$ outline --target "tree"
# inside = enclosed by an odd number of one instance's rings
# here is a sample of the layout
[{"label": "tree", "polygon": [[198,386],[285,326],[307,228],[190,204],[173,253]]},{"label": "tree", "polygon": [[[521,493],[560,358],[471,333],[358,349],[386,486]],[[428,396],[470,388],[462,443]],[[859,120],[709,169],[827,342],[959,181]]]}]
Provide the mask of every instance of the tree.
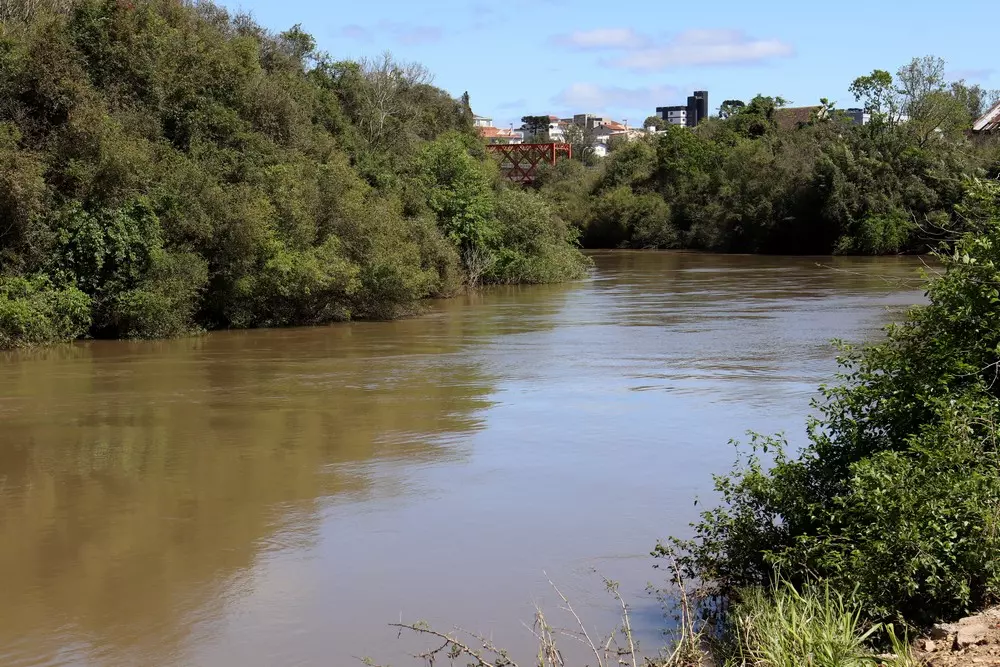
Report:
[{"label": "tree", "polygon": [[361,111],[360,126],[371,145],[379,146],[389,133],[390,120],[402,120],[414,111],[411,105],[405,103],[404,94],[418,85],[431,83],[432,77],[429,71],[422,65],[415,63],[397,63],[390,54],[387,50],[380,57],[371,59],[365,58],[360,60],[358,64],[360,73],[364,81],[360,91]]},{"label": "tree", "polygon": [[646,118],[643,124],[643,128],[652,128],[657,131],[661,131],[667,128],[667,122],[660,116],[653,115]]},{"label": "tree", "polygon": [[529,115],[521,118],[522,124],[521,128],[525,133],[525,141],[546,141],[548,138],[550,119],[548,115]]},{"label": "tree", "polygon": [[967,112],[970,121],[974,121],[987,112],[1000,98],[1000,90],[985,89],[979,84],[968,84],[963,80],[951,82],[950,89],[951,94],[963,104]]},{"label": "tree", "polygon": [[849,89],[858,101],[862,103],[865,112],[869,113],[871,117],[870,123],[875,127],[888,126],[895,126],[900,121],[901,107],[902,103],[898,92],[894,86],[893,77],[888,71],[876,69],[868,75],[859,77],[853,81]]},{"label": "tree", "polygon": [[897,73],[898,91],[903,101],[903,112],[908,118],[907,129],[914,135],[921,146],[938,133],[949,135],[966,129],[969,125],[969,99],[956,96],[948,87],[945,80],[945,63],[943,59],[931,56],[912,59],[910,63],[900,68]]},{"label": "tree", "polygon": [[594,154],[594,140],[595,136],[594,129],[580,126],[572,123],[566,130],[565,135],[565,142],[572,146],[572,153],[573,159],[588,162]]},{"label": "tree", "polygon": [[743,110],[747,106],[742,100],[734,99],[723,101],[719,108],[719,117],[725,119],[730,117]]},{"label": "tree", "polygon": [[739,134],[745,137],[754,138],[763,136],[774,130],[776,126],[775,115],[776,110],[787,105],[787,100],[780,96],[772,97],[757,94],[745,107],[740,107],[738,112],[728,117],[726,123]]}]

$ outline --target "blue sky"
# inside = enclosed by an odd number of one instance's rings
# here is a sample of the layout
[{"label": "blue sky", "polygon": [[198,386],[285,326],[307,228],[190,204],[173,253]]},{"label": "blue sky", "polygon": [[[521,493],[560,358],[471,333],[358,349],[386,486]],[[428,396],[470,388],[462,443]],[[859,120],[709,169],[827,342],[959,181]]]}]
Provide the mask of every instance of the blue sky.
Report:
[{"label": "blue sky", "polygon": [[337,57],[375,56],[388,49],[400,60],[421,62],[433,72],[435,84],[457,96],[468,90],[475,113],[494,117],[500,127],[529,114],[603,113],[637,125],[660,105],[683,103],[691,89],[708,89],[713,113],[724,99],[748,99],[756,94],[781,95],[797,105],[813,104],[825,96],[848,108],[854,103],[847,90],[852,79],[875,68],[894,70],[914,56],[935,55],[946,59],[951,76],[1000,88],[1000,73],[994,72],[995,8],[983,0],[971,0],[950,8],[936,0],[877,0],[831,3],[813,3],[785,0],[690,0],[620,4],[610,0],[510,0],[505,4],[472,0],[333,2],[314,0],[222,0],[231,9],[247,11],[268,28],[282,30],[298,22],[317,39],[320,47]]}]

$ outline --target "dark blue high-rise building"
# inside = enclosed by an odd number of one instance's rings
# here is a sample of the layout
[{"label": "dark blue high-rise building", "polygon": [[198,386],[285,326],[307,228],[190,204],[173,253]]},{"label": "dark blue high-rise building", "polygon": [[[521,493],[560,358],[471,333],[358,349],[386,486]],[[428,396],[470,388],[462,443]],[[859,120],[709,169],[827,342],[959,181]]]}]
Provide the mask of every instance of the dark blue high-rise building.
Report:
[{"label": "dark blue high-rise building", "polygon": [[663,107],[657,107],[656,112],[662,119],[673,125],[684,125],[690,127],[695,127],[709,116],[708,105],[708,91],[695,91],[692,95],[687,98],[687,104]]}]

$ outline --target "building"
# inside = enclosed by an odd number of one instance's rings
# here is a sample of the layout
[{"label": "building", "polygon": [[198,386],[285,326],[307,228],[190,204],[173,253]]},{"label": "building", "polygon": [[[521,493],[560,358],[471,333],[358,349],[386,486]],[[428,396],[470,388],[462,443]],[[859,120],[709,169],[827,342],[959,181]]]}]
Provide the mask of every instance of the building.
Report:
[{"label": "building", "polygon": [[656,111],[658,116],[671,125],[688,126],[687,117],[688,106],[678,105],[677,106],[657,107]]},{"label": "building", "polygon": [[709,117],[708,95],[708,91],[694,91],[693,95],[688,97],[687,102],[688,112],[687,114],[689,127],[695,127],[701,122]]},{"label": "building", "polygon": [[550,115],[549,118],[548,138],[550,142],[557,143],[561,143],[565,141],[567,124],[556,116]]},{"label": "building", "polygon": [[863,109],[859,108],[849,108],[844,112],[849,119],[856,125],[867,125],[870,121],[870,114]]},{"label": "building", "polygon": [[524,137],[523,133],[512,129],[497,128],[493,126],[492,118],[480,116],[474,116],[474,126],[479,136],[491,144],[519,144],[523,143]]},{"label": "building", "polygon": [[975,134],[985,134],[1000,133],[1000,102],[997,102],[989,111],[973,123],[972,132]]},{"label": "building", "polygon": [[813,106],[793,107],[783,107],[775,109],[773,118],[776,124],[781,128],[786,130],[797,129],[805,126],[818,119],[825,119],[828,114],[827,109],[824,105],[811,105]]},{"label": "building", "polygon": [[604,125],[606,121],[606,118],[592,114],[587,113],[583,114],[575,114],[572,120],[573,124],[585,130],[590,130]]},{"label": "building", "polygon": [[695,91],[692,95],[688,97],[686,105],[680,105],[661,107],[656,107],[656,114],[669,124],[690,127],[695,127],[701,122],[709,117],[708,104],[708,91]]}]

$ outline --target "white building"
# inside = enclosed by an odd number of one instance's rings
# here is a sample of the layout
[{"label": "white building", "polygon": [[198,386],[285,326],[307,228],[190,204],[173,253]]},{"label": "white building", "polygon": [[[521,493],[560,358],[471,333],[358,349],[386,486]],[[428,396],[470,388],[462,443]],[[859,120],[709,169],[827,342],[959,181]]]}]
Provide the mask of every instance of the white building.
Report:
[{"label": "white building", "polygon": [[548,137],[550,142],[557,143],[561,143],[565,142],[566,136],[566,123],[557,117],[555,116],[550,116],[549,119]]},{"label": "white building", "polygon": [[688,108],[685,106],[671,106],[669,107],[662,107],[657,110],[662,119],[671,125],[688,126]]},{"label": "white building", "polygon": [[491,144],[523,144],[524,136],[522,132],[511,129],[497,128],[493,126],[492,118],[480,116],[474,116],[474,126],[479,136]]}]

